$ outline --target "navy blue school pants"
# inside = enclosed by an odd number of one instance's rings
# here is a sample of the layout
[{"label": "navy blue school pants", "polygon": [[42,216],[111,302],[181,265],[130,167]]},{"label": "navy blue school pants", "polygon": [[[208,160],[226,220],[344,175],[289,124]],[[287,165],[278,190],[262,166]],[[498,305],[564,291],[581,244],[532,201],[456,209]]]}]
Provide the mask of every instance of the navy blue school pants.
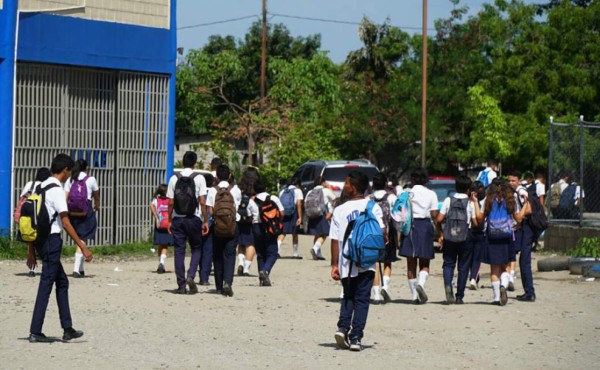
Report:
[{"label": "navy blue school pants", "polygon": [[174,252],[174,260],[177,283],[179,288],[185,288],[186,279],[185,266],[186,241],[189,241],[191,249],[191,258],[189,267],[187,273],[187,277],[193,280],[197,271],[201,256],[202,238],[202,222],[200,218],[195,216],[187,216],[183,217],[175,217],[172,221],[171,230],[173,238]]},{"label": "navy blue school pants", "polygon": [[225,282],[232,287],[235,265],[237,244],[239,239],[239,230],[237,226],[234,237],[224,238],[213,236],[213,256],[214,272],[215,286],[217,291],[223,291],[223,282]]},{"label": "navy blue school pants", "polygon": [[463,298],[468,274],[472,261],[472,243],[469,242],[471,238],[470,231],[466,241],[458,243],[444,240],[442,251],[443,255],[443,270],[444,286],[451,286],[454,274],[454,271],[458,263],[458,273],[456,298]]},{"label": "navy blue school pants", "polygon": [[277,236],[269,234],[264,234],[261,229],[260,224],[253,224],[253,230],[255,246],[257,258],[258,271],[263,271],[270,273],[278,258]]},{"label": "navy blue school pants", "polygon": [[521,228],[520,239],[519,243],[516,248],[520,251],[519,261],[519,265],[521,273],[521,278],[524,291],[527,296],[534,296],[535,294],[533,279],[531,258],[532,246],[535,236],[535,234],[529,225],[523,223]]},{"label": "navy blue school pants", "polygon": [[370,296],[375,274],[375,271],[366,271],[359,274],[355,277],[341,279],[344,292],[344,296],[341,301],[341,305],[339,319],[337,324],[338,328],[342,328],[349,329],[349,340],[356,339],[360,340],[363,338],[370,304]]},{"label": "navy blue school pants", "polygon": [[51,234],[41,254],[42,264],[42,270],[30,328],[30,333],[37,334],[41,334],[50,295],[54,284],[56,284],[56,295],[61,325],[63,329],[71,328],[72,326],[68,295],[69,282],[60,259],[62,251],[62,240],[60,234]]},{"label": "navy blue school pants", "polygon": [[200,282],[208,282],[213,263],[214,238],[213,233],[214,227],[211,225],[209,229],[209,233],[205,236],[202,239],[201,255],[199,267]]},{"label": "navy blue school pants", "polygon": [[470,279],[474,279],[477,280],[483,258],[483,254],[485,246],[485,234],[482,232],[476,232],[472,234],[470,241],[468,238],[467,242],[471,244],[472,254],[472,260],[470,268]]}]

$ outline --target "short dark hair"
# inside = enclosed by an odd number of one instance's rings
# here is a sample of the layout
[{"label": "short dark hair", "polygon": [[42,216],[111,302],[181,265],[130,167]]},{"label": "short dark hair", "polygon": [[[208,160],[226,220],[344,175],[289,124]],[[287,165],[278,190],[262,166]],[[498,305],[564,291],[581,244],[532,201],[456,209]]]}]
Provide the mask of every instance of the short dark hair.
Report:
[{"label": "short dark hair", "polygon": [[36,173],[35,180],[36,181],[42,182],[48,179],[51,175],[51,173],[49,169],[45,167],[42,167],[38,169]]},{"label": "short dark hair", "polygon": [[56,155],[52,161],[50,170],[52,174],[58,174],[62,172],[65,168],[69,170],[73,168],[74,164],[74,162],[72,158],[68,155],[63,153]]},{"label": "short dark hair", "polygon": [[261,193],[266,191],[266,185],[263,179],[260,176],[255,180],[254,185],[254,189],[256,193],[256,194]]},{"label": "short dark hair", "polygon": [[229,167],[225,165],[221,164],[216,169],[216,175],[219,180],[224,181],[228,181],[230,177],[231,173]]},{"label": "short dark hair", "polygon": [[523,174],[523,178],[526,180],[534,180],[534,175],[531,171],[527,171]]},{"label": "short dark hair", "polygon": [[507,176],[516,177],[520,179],[521,177],[521,172],[517,170],[512,170],[507,173]]},{"label": "short dark hair", "polygon": [[326,178],[322,175],[319,175],[315,177],[314,184],[315,187],[320,185],[326,182]]},{"label": "short dark hair", "polygon": [[217,168],[223,164],[223,162],[220,157],[214,157],[211,161],[210,166],[211,164],[211,167],[216,169]]},{"label": "short dark hair", "polygon": [[363,194],[365,193],[369,186],[369,180],[367,176],[363,173],[356,170],[352,170],[348,175],[347,179],[348,178],[351,185],[356,189],[358,193]]},{"label": "short dark hair", "polygon": [[196,164],[197,160],[197,154],[192,151],[188,151],[184,154],[183,159],[183,166],[186,168],[190,168],[194,166]]},{"label": "short dark hair", "polygon": [[301,183],[298,177],[294,176],[292,176],[289,181],[288,183],[288,187],[290,185],[298,186],[301,186]]},{"label": "short dark hair", "polygon": [[203,174],[206,183],[208,187],[210,187],[214,186],[214,182],[215,182],[214,176],[210,173],[207,173]]},{"label": "short dark hair", "polygon": [[387,176],[383,173],[378,173],[374,175],[372,180],[373,184],[373,189],[376,190],[383,190],[386,188],[387,184]]},{"label": "short dark hair", "polygon": [[415,185],[426,185],[429,180],[428,173],[426,169],[421,167],[417,168],[412,171],[410,176],[412,181]]},{"label": "short dark hair", "polygon": [[466,193],[470,190],[472,181],[471,180],[468,176],[464,175],[460,175],[456,177],[455,182],[455,186],[457,193],[460,193],[464,194]]},{"label": "short dark hair", "polygon": [[489,160],[488,162],[488,166],[497,165],[496,161],[494,160]]}]

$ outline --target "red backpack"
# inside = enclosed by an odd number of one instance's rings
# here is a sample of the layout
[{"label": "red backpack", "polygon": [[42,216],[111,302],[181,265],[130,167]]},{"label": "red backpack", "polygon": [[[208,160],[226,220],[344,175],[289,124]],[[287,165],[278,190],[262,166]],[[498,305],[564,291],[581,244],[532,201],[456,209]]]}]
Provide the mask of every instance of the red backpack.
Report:
[{"label": "red backpack", "polygon": [[160,197],[157,200],[156,212],[157,212],[159,224],[158,227],[159,230],[166,230],[168,229],[168,225],[169,215],[168,213],[169,199],[165,197],[164,198]]}]

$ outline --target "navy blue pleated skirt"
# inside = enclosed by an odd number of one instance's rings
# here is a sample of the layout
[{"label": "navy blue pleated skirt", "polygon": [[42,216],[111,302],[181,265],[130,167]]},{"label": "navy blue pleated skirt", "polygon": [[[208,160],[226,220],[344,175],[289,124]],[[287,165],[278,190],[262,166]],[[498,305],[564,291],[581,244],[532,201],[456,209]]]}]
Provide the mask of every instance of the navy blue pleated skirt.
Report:
[{"label": "navy blue pleated skirt", "polygon": [[434,252],[433,241],[434,229],[431,220],[427,218],[428,219],[413,219],[410,233],[403,238],[402,239],[402,243],[400,251],[400,256],[409,257],[429,259],[434,259],[435,255]]},{"label": "navy blue pleated skirt", "polygon": [[69,216],[69,219],[72,225],[80,239],[85,241],[94,240],[97,228],[97,220],[96,213],[92,206],[92,202],[88,200],[89,206],[88,212],[85,217],[77,217]]},{"label": "navy blue pleated skirt", "polygon": [[506,264],[511,261],[511,256],[514,256],[514,243],[511,239],[503,240],[490,240],[486,238],[483,248],[482,261],[487,264],[494,265],[502,265]]},{"label": "navy blue pleated skirt", "polygon": [[298,232],[298,227],[296,223],[298,216],[295,214],[293,214],[289,216],[285,216],[283,219],[283,233],[287,235],[288,234],[297,234]]},{"label": "navy blue pleated skirt", "polygon": [[325,215],[318,218],[313,218],[308,220],[307,231],[307,235],[322,236],[328,236],[330,229],[330,223],[326,220]]},{"label": "navy blue pleated skirt", "polygon": [[156,245],[167,245],[172,246],[173,244],[173,239],[171,234],[169,234],[167,230],[163,230],[155,228],[154,229],[153,240],[153,244]]},{"label": "navy blue pleated skirt", "polygon": [[243,246],[254,245],[254,238],[252,228],[252,224],[250,223],[240,223],[238,224],[239,228],[239,244]]}]

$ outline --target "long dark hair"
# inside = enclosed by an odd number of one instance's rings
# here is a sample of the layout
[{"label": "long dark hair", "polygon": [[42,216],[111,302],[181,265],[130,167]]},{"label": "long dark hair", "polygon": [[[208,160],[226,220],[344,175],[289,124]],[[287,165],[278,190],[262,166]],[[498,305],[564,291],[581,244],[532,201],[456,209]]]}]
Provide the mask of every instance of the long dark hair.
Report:
[{"label": "long dark hair", "polygon": [[153,195],[153,198],[159,198],[157,197],[164,198],[166,197],[167,188],[167,184],[161,183],[163,184],[158,185]]},{"label": "long dark hair", "polygon": [[516,208],[516,204],[514,196],[514,191],[510,185],[505,182],[503,182],[498,185],[493,183],[488,186],[486,193],[486,199],[484,205],[484,215],[487,217],[491,212],[494,201],[501,202],[505,200],[506,204],[506,208],[509,214],[512,215],[514,214]]},{"label": "long dark hair", "polygon": [[242,192],[247,195],[252,196],[256,195],[256,191],[254,189],[254,185],[259,177],[259,173],[257,168],[253,167],[248,167],[243,173],[238,186]]},{"label": "long dark hair", "polygon": [[86,171],[88,166],[87,162],[83,159],[79,159],[77,160],[76,160],[71,173],[71,180],[74,181],[78,179],[80,173]]}]

